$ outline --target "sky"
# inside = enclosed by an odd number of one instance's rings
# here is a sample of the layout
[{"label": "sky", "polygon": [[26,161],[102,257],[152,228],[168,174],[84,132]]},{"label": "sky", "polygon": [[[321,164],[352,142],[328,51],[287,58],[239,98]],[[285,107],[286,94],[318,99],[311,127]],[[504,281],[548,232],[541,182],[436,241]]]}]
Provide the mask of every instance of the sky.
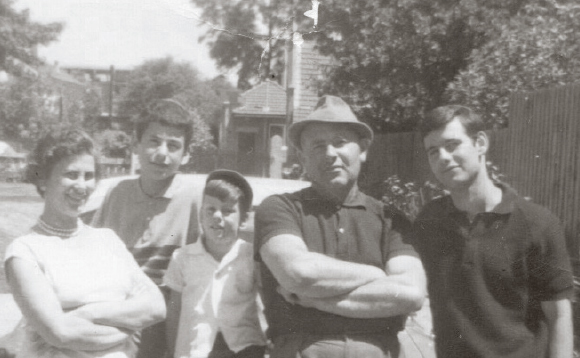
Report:
[{"label": "sky", "polygon": [[[200,11],[194,8],[188,0],[15,0],[14,7],[20,10],[28,8],[32,20],[43,23],[52,22],[63,22],[65,26],[57,41],[39,49],[39,55],[52,65],[56,62],[61,66],[81,66],[107,68],[112,65],[120,69],[131,69],[148,59],[161,58],[170,55],[176,60],[189,62],[200,71],[203,78],[210,79],[220,74],[209,56],[207,45],[198,43],[198,38],[203,32],[203,23],[199,15]],[[233,72],[225,73],[229,78],[233,77]]]}]

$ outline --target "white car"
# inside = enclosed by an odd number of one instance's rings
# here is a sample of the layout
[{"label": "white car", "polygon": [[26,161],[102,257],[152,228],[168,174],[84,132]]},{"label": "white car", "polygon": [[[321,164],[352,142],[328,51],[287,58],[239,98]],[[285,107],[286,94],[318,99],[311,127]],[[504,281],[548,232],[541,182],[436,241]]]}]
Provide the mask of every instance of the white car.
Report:
[{"label": "white car", "polygon": [[[256,177],[245,177],[251,186],[253,191],[253,196],[252,209],[248,216],[248,220],[245,226],[242,230],[241,237],[249,241],[253,241],[254,223],[254,209],[267,197],[274,194],[278,194],[294,192],[310,186],[310,182],[306,181],[282,179],[276,179]],[[138,176],[123,176],[104,179],[99,181],[95,190],[89,199],[85,207],[81,216],[84,222],[89,224],[95,212],[101,205],[108,191],[120,182],[127,179],[135,178]],[[192,190],[199,190],[200,194],[205,185],[207,174],[182,174],[190,181]]]}]

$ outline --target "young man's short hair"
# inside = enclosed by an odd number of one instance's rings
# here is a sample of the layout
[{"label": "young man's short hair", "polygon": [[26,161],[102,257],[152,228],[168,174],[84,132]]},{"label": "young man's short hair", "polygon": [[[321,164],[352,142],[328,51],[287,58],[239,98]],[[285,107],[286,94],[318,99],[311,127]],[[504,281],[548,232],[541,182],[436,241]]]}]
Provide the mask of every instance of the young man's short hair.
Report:
[{"label": "young man's short hair", "polygon": [[438,107],[427,113],[424,119],[419,123],[419,128],[422,138],[425,138],[430,132],[442,129],[449,123],[457,117],[464,127],[467,135],[473,138],[475,138],[480,131],[485,131],[485,124],[482,119],[481,116],[471,109],[467,107],[459,105],[448,105]]},{"label": "young man's short hair", "polygon": [[138,141],[141,141],[143,135],[150,123],[157,122],[162,124],[180,129],[184,135],[184,145],[186,152],[193,136],[193,120],[190,114],[178,101],[171,99],[161,99],[154,102],[141,112],[138,116],[134,118],[135,130],[136,136]]},{"label": "young man's short hair", "polygon": [[248,198],[246,198],[241,188],[223,179],[214,179],[207,182],[203,192],[203,196],[211,196],[223,201],[233,200],[239,203],[240,215],[240,223],[243,223],[247,218],[251,203],[248,205]]}]

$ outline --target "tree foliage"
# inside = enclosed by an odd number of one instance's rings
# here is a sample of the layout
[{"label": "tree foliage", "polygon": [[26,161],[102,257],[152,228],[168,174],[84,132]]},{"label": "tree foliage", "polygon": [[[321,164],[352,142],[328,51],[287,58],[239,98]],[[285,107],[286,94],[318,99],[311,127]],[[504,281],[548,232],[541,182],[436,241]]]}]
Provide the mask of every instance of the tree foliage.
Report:
[{"label": "tree foliage", "polygon": [[167,98],[175,98],[190,109],[194,109],[203,120],[211,121],[217,108],[222,106],[219,98],[207,83],[201,79],[198,72],[187,62],[177,63],[170,57],[157,59],[146,61],[132,72],[121,95],[120,110],[122,116],[134,116],[156,99]]},{"label": "tree foliage", "polygon": [[510,94],[516,91],[531,91],[551,86],[580,81],[580,42],[577,37],[580,32],[580,6],[573,2],[549,2],[542,4],[528,4],[508,22],[501,25],[500,35],[472,52],[469,58],[469,65],[457,75],[455,79],[449,86],[446,94],[452,102],[465,104],[477,109],[492,126],[506,126],[508,119],[508,105]]},{"label": "tree foliage", "polygon": [[218,67],[225,70],[236,69],[238,76],[237,88],[244,90],[248,89],[258,81],[267,79],[280,81],[284,70],[284,50],[285,42],[292,34],[292,20],[293,16],[299,22],[308,22],[306,18],[293,15],[308,10],[311,3],[307,1],[259,0],[217,0],[213,1],[197,0],[190,0],[198,7],[202,9],[202,17],[208,25],[208,31],[199,39],[210,47],[210,56],[215,60]]},{"label": "tree foliage", "polygon": [[131,152],[131,136],[123,131],[109,129],[95,134],[94,138],[98,148],[100,148],[101,155],[110,158],[127,158]]},{"label": "tree foliage", "polygon": [[194,120],[194,136],[189,149],[194,156],[199,153],[215,150],[214,140],[208,124],[214,121],[223,108],[223,98],[220,91],[227,92],[227,86],[220,81],[203,81],[196,70],[188,63],[175,62],[171,57],[160,59],[148,60],[134,70],[128,79],[126,87],[121,96],[120,111],[122,115],[131,117],[136,115],[156,99],[171,98],[178,100],[191,112]]},{"label": "tree foliage", "polygon": [[0,69],[17,76],[26,74],[27,70],[41,63],[36,53],[36,46],[41,45],[45,45],[52,41],[56,40],[62,29],[61,23],[39,24],[30,20],[28,10],[18,11],[13,8],[14,0],[0,0]]},{"label": "tree foliage", "polygon": [[103,99],[98,89],[94,87],[89,83],[85,89],[81,101],[81,105],[79,109],[79,114],[83,120],[82,125],[83,129],[88,133],[94,136],[99,129],[98,120],[101,114],[101,111]]},{"label": "tree foliage", "polygon": [[353,106],[360,119],[370,124],[378,131],[396,131],[413,129],[426,110],[445,103],[444,93],[448,85],[460,71],[468,66],[470,54],[498,35],[502,24],[508,21],[521,8],[523,0],[435,0],[431,1],[413,0],[381,1],[367,0],[352,2],[341,0],[329,0],[320,11],[321,21],[321,32],[316,38],[321,52],[335,58],[338,64],[330,69],[323,83],[324,90],[345,97]]},{"label": "tree foliage", "polygon": [[0,135],[5,138],[20,139],[26,147],[30,147],[41,136],[50,130],[73,126],[81,127],[92,133],[94,126],[95,120],[99,113],[100,96],[89,88],[84,88],[81,93],[76,96],[63,96],[60,88],[51,76],[51,72],[45,69],[40,69],[35,77],[28,76],[11,78],[8,82],[0,85]]},{"label": "tree foliage", "polygon": [[578,32],[578,5],[572,0],[358,0],[325,0],[319,4],[319,26],[313,30],[311,20],[302,15],[311,5],[309,1],[289,2],[261,0],[213,1],[191,0],[203,10],[203,18],[213,25],[203,39],[211,47],[211,55],[222,68],[239,68],[243,87],[247,86],[248,70],[255,78],[264,79],[264,72],[257,73],[269,38],[273,38],[270,63],[281,63],[283,42],[290,37],[289,21],[293,18],[297,21],[296,29],[305,39],[315,41],[320,52],[335,60],[321,80],[322,92],[335,94],[343,97],[351,104],[360,119],[368,123],[378,132],[412,130],[427,110],[453,101],[472,105],[487,115],[487,120],[500,125],[505,124],[508,96],[513,90],[528,90],[577,80],[576,60],[578,47],[573,34]]}]

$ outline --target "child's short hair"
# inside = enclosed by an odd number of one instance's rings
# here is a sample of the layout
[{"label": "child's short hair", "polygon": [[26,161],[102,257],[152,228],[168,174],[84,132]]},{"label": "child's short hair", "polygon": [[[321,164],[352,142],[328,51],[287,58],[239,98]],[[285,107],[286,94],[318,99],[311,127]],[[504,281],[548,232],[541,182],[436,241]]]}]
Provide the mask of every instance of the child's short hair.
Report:
[{"label": "child's short hair", "polygon": [[217,170],[212,172],[208,175],[203,193],[204,196],[207,195],[215,197],[222,201],[233,200],[239,202],[240,212],[240,222],[244,222],[247,219],[248,213],[251,209],[253,194],[251,187],[247,181],[240,173],[229,170]]},{"label": "child's short hair", "polygon": [[135,130],[137,141],[141,141],[143,135],[150,123],[157,122],[162,124],[180,129],[184,134],[184,145],[186,153],[193,136],[193,120],[190,114],[178,101],[171,99],[162,99],[155,101],[133,119],[135,126]]}]

